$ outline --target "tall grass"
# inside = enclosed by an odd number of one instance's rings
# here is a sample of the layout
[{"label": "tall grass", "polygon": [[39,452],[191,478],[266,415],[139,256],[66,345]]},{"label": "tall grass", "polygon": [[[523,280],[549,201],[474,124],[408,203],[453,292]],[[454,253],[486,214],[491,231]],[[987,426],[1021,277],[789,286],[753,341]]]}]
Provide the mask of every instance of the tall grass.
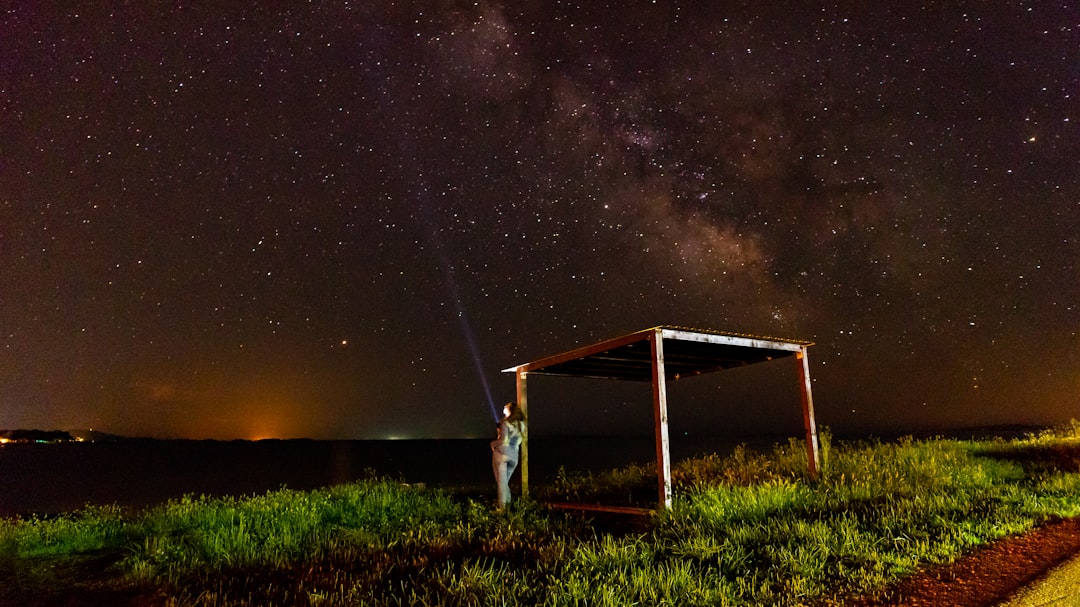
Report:
[{"label": "tall grass", "polygon": [[[742,448],[725,458],[710,456],[679,464],[673,472],[678,486],[673,511],[653,514],[643,525],[606,530],[579,516],[546,509],[537,503],[517,502],[506,512],[493,511],[489,504],[377,479],[308,492],[281,490],[244,498],[187,497],[141,513],[94,507],[54,519],[0,520],[0,570],[19,582],[0,590],[0,604],[16,604],[45,595],[60,600],[91,592],[118,599],[136,596],[140,604],[175,605],[800,605],[877,590],[920,567],[945,562],[1005,535],[1021,532],[1049,519],[1080,514],[1080,428],[1075,426],[1014,441],[899,440],[834,444],[826,435],[827,463],[819,480],[806,479],[803,444],[794,440],[765,455]],[[655,498],[652,466],[633,466],[604,475],[560,476],[556,489],[578,500]]]}]

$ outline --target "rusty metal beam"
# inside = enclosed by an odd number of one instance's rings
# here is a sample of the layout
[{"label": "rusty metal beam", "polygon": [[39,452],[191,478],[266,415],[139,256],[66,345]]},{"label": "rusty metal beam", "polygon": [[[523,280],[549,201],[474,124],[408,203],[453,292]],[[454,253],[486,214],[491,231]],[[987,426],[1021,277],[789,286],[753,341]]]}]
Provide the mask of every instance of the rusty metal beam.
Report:
[{"label": "rusty metal beam", "polygon": [[618,506],[599,504],[556,502],[546,503],[546,505],[553,508],[567,510],[601,512],[623,514],[646,516],[657,513],[655,508],[650,509],[646,508],[627,506]]},{"label": "rusty metal beam", "polygon": [[522,440],[520,457],[522,496],[528,496],[529,492],[529,463],[528,416],[527,381],[527,372],[517,372],[516,389],[517,405],[525,417],[525,422],[522,426]]},{"label": "rusty metal beam", "polygon": [[808,472],[812,478],[817,478],[820,470],[820,449],[813,404],[811,383],[807,351],[807,347],[803,346],[796,356],[800,373],[800,391],[806,438],[806,446],[808,461]]},{"label": "rusty metal beam", "polygon": [[672,487],[667,404],[667,394],[665,368],[664,339],[660,330],[656,330],[651,338],[652,363],[653,375],[652,382],[654,407],[659,503],[666,509],[670,509],[672,505]]},{"label": "rusty metal beam", "polygon": [[630,344],[648,339],[648,332],[643,331],[616,338],[580,348],[506,369],[503,372],[518,371],[535,372],[554,365],[566,362],[589,357]]}]

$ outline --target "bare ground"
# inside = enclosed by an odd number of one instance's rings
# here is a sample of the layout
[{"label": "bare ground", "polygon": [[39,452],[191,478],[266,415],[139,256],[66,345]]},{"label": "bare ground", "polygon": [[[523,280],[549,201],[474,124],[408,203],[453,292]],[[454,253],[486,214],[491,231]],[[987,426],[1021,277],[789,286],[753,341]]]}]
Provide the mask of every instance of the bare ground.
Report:
[{"label": "bare ground", "polygon": [[1080,553],[1080,519],[1056,519],[1026,533],[1002,539],[961,558],[953,563],[928,569],[904,579],[874,597],[854,597],[839,603],[845,607],[993,607],[1068,558]]}]

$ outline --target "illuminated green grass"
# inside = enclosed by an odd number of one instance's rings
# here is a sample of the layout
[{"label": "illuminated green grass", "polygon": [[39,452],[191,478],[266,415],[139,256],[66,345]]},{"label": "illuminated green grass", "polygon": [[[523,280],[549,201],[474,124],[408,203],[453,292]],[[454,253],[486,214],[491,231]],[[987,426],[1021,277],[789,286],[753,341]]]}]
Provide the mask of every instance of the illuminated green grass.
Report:
[{"label": "illuminated green grass", "polygon": [[[911,440],[834,444],[825,437],[826,463],[820,480],[805,479],[805,451],[797,440],[762,455],[742,448],[726,458],[712,456],[684,462],[673,471],[677,484],[675,508],[634,525],[609,526],[524,501],[503,514],[471,499],[384,480],[370,480],[313,491],[282,490],[244,498],[187,497],[140,513],[95,507],[52,519],[0,520],[0,578],[12,581],[0,587],[0,604],[48,604],[87,596],[103,604],[200,605],[797,605],[877,590],[925,565],[943,562],[1006,535],[1022,532],[1048,519],[1080,515],[1080,433],[1076,425],[1015,441]],[[633,466],[603,475],[560,478],[553,490],[574,500],[633,500],[656,493],[652,466]]]}]

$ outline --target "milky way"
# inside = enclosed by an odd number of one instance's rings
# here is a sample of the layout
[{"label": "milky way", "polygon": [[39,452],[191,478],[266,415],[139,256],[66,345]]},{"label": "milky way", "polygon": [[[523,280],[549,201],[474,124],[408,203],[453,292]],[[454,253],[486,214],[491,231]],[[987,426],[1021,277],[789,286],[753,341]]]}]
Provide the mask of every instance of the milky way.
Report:
[{"label": "milky way", "polygon": [[[847,2],[775,8],[727,3],[376,2],[286,8],[146,5],[57,8],[25,1],[5,10],[0,28],[0,427],[85,428],[151,436],[368,438],[487,435],[492,422],[485,381],[498,400],[514,398],[513,380],[499,369],[660,323],[813,340],[810,353],[819,423],[849,434],[1015,423],[1058,424],[1080,416],[1080,180],[1080,10],[1067,3],[951,3],[947,9],[902,2],[879,9]],[[787,367],[697,379],[671,411],[674,427],[739,432],[799,429],[797,404],[784,402],[795,372]],[[538,387],[532,419],[537,432],[571,433],[649,431],[648,390],[568,382]]]}]

